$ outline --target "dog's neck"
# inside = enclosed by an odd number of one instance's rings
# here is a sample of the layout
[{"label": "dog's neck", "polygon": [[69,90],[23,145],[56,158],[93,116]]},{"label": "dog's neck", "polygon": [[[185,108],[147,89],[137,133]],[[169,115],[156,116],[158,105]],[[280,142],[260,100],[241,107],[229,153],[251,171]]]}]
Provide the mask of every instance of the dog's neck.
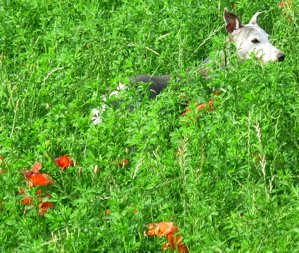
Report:
[{"label": "dog's neck", "polygon": [[219,51],[214,52],[207,58],[203,61],[199,69],[200,74],[201,74],[204,79],[212,79],[215,75],[215,70],[220,69],[222,70],[228,68],[230,64],[230,59],[232,55],[236,54],[234,44],[228,40],[224,43],[223,49]]}]

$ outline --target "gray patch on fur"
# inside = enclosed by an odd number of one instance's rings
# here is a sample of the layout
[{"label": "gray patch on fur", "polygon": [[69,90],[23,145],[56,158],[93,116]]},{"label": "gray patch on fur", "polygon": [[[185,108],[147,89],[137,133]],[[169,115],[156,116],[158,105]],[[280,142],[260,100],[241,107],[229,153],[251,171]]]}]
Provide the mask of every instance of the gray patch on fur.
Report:
[{"label": "gray patch on fur", "polygon": [[149,88],[150,92],[149,97],[152,99],[156,97],[158,95],[167,87],[171,77],[170,75],[155,76],[149,75],[140,75],[138,76],[129,78],[132,83],[138,83],[142,82],[145,83],[149,83]]}]

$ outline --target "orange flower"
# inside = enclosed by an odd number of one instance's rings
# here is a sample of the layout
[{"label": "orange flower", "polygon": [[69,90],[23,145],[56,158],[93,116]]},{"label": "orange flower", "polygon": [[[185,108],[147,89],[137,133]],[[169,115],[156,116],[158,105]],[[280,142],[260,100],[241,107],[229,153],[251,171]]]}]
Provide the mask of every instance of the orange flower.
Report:
[{"label": "orange flower", "polygon": [[40,162],[36,162],[32,167],[32,171],[31,169],[32,173],[39,173],[39,171],[42,167],[42,164]]},{"label": "orange flower", "polygon": [[36,192],[37,197],[38,196],[41,196],[42,194],[42,190],[40,189],[39,188]]},{"label": "orange flower", "polygon": [[[187,246],[182,243],[180,244],[178,244],[177,247],[179,253],[188,253],[189,251],[187,247]],[[162,245],[162,250],[164,251],[169,249],[170,250],[174,251],[175,249],[175,247],[169,243],[166,243]]]},{"label": "orange flower", "polygon": [[204,104],[200,104],[196,106],[196,110],[201,110],[206,108],[206,104],[202,103]]},{"label": "orange flower", "polygon": [[184,243],[180,243],[179,245],[178,243],[178,252],[181,253],[189,253],[189,249],[188,248]]},{"label": "orange flower", "polygon": [[42,168],[42,164],[40,163],[36,163],[32,166],[32,170],[22,171],[22,174],[26,177],[24,178],[28,181],[29,187],[38,186],[43,186],[48,185],[53,183],[53,181],[51,180],[49,175],[45,173],[41,173],[38,171]]},{"label": "orange flower", "polygon": [[48,185],[53,183],[53,181],[49,179],[49,175],[44,173],[33,173],[28,175],[26,175],[26,176],[28,180],[29,187],[38,186],[43,186]]},{"label": "orange flower", "polygon": [[26,196],[21,202],[21,204],[25,205],[32,206],[33,198],[28,196]]},{"label": "orange flower", "polygon": [[[198,104],[195,108],[195,110],[200,111],[198,110],[208,109],[209,111],[214,110],[213,106],[214,100],[212,99],[208,101],[208,107],[207,109],[207,105],[206,103]],[[192,111],[192,108],[188,108],[184,111],[183,112],[182,114],[181,112],[181,116],[185,116]]]},{"label": "orange flower", "polygon": [[39,172],[42,167],[42,164],[40,163],[35,163],[32,167],[32,169],[30,170],[22,171],[22,173],[25,177],[28,182],[29,187],[38,186],[42,186],[50,184],[54,183],[53,182],[48,174]]},{"label": "orange flower", "polygon": [[21,201],[20,203],[24,205],[31,206],[33,206],[33,204],[32,204],[34,200],[32,197],[28,196],[26,196],[25,191],[26,189],[22,187],[21,189],[20,187],[19,194],[20,194],[24,196],[24,197]]},{"label": "orange flower", "polygon": [[74,164],[72,160],[69,156],[65,155],[64,155],[62,156],[61,156],[57,158],[54,160],[55,162],[60,168],[64,170],[71,166],[75,165]]},{"label": "orange flower", "polygon": [[125,159],[122,160],[122,161],[118,163],[118,167],[125,167],[129,165],[129,160]]},{"label": "orange flower", "polygon": [[284,1],[281,1],[279,4],[280,9],[281,8],[285,8],[286,5]]},{"label": "orange flower", "polygon": [[[36,196],[32,197],[28,196],[25,195],[25,188],[21,188],[18,192],[22,195],[24,195],[24,199],[21,202],[21,204],[33,207],[33,202],[35,201],[39,203],[38,205],[39,211],[39,215],[43,215],[47,212],[49,208],[53,208],[55,207],[51,202],[47,201],[44,201],[43,203],[44,198],[42,195],[43,193],[41,189],[37,190],[36,192]],[[45,196],[50,197],[50,195],[48,192]]]},{"label": "orange flower", "polygon": [[183,236],[181,235],[168,234],[167,237],[167,239],[170,251],[171,250],[175,250],[177,248],[179,253],[188,253],[188,249],[186,245],[183,242]]},{"label": "orange flower", "polygon": [[47,212],[49,208],[55,208],[54,204],[50,203],[52,202],[46,201],[41,203],[40,203],[38,207],[39,207],[39,215],[43,215]]},{"label": "orange flower", "polygon": [[169,234],[170,233],[178,232],[178,228],[176,226],[175,227],[173,222],[162,222],[158,223],[153,223],[148,225],[148,230],[145,234],[145,235],[152,236],[165,236]]},{"label": "orange flower", "polygon": [[183,242],[183,236],[176,233],[180,232],[179,231],[179,227],[175,226],[173,222],[161,222],[159,223],[153,223],[148,225],[148,231],[145,232],[145,235],[152,236],[166,236],[168,242],[162,246],[162,249],[165,250],[169,249],[173,251],[176,249],[181,253],[187,253],[189,252],[188,248]]}]

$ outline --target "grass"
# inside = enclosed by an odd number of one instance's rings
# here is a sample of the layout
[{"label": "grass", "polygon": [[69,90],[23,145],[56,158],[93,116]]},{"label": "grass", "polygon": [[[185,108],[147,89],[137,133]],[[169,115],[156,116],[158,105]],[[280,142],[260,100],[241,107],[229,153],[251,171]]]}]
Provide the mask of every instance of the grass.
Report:
[{"label": "grass", "polygon": [[[299,197],[298,176],[299,170],[298,11],[297,1],[289,1],[290,5],[283,9],[279,8],[278,1],[213,1],[74,1],[7,1],[0,4],[0,154],[3,159],[0,163],[0,184],[0,252],[160,252],[165,238],[143,236],[146,225],[153,222],[172,221],[178,226],[191,252],[299,252]],[[195,71],[209,54],[224,48],[226,35],[223,26],[223,7],[237,12],[247,22],[256,11],[267,10],[260,18],[261,25],[269,33],[274,44],[285,52],[287,57],[284,62],[265,65],[252,61],[239,65],[233,56],[230,69],[215,70],[213,80],[206,81]],[[143,73],[162,74],[171,73],[175,76],[186,76],[182,82],[172,81],[170,87],[152,102],[145,96],[133,112],[124,109],[140,100],[138,93],[145,92],[145,86],[120,94],[124,103],[118,108],[108,108],[102,125],[94,126],[90,123],[90,110],[101,105],[101,95],[115,89],[119,81],[125,82],[129,76]],[[36,161],[43,163],[42,172],[50,174],[55,184],[47,186],[27,188],[27,194],[34,196],[40,187],[51,194],[50,200],[56,206],[41,217],[35,205],[26,207],[20,203],[24,197],[19,192],[26,184],[20,170],[29,170]],[[193,101],[206,104],[212,96],[206,91],[214,86],[226,89],[215,101],[215,110],[193,112],[185,117],[180,116],[183,109],[181,96],[186,95]],[[62,172],[53,161],[57,156],[69,154],[75,161],[75,165]],[[123,167],[117,165],[125,158],[130,163]]]}]

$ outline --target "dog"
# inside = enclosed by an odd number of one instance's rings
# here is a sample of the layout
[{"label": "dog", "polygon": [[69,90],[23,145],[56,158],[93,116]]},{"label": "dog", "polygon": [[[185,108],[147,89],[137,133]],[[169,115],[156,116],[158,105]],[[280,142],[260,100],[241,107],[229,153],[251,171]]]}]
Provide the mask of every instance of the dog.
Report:
[{"label": "dog", "polygon": [[[285,54],[280,50],[270,43],[268,34],[258,25],[257,19],[261,12],[255,13],[248,24],[243,25],[239,17],[236,15],[230,12],[225,7],[224,12],[224,18],[227,34],[228,32],[229,41],[235,44],[237,57],[242,61],[253,57],[259,60],[263,63],[266,63],[275,61],[279,62],[285,60]],[[150,99],[154,99],[158,95],[167,87],[171,79],[170,75],[155,76],[151,75],[140,75],[135,77],[130,77],[130,82],[135,83],[148,83],[150,92],[149,97]],[[102,115],[107,108],[107,104],[103,103],[101,108],[96,108],[91,111],[92,119],[92,123],[95,125],[99,124],[103,122]],[[110,98],[118,95],[119,92],[127,89],[127,86],[120,83],[116,90],[106,96],[102,96],[103,102],[105,102]],[[205,59],[204,64],[209,61]]]},{"label": "dog", "polygon": [[280,50],[274,46],[269,42],[268,35],[258,24],[257,19],[261,12],[255,13],[248,24],[244,25],[243,26],[239,18],[239,17],[225,9],[224,12],[224,18],[226,25],[226,29],[229,35],[229,40],[236,45],[237,54],[238,58],[242,60],[249,59],[253,56],[265,63],[272,61],[283,61],[285,58],[285,54]]}]

